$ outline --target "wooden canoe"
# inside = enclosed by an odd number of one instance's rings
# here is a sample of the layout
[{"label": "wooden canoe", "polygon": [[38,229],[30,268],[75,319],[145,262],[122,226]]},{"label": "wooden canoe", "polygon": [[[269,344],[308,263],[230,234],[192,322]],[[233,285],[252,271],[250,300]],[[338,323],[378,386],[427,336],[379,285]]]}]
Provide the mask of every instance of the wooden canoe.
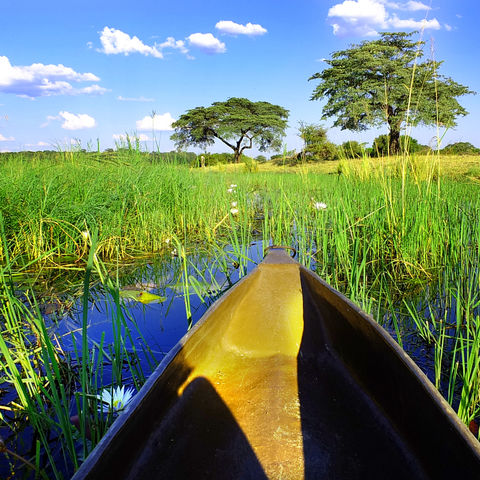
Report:
[{"label": "wooden canoe", "polygon": [[74,479],[352,479],[480,479],[480,445],[426,377],[397,344],[373,319],[311,272],[290,258],[283,250],[273,248],[259,266],[214,304],[197,324],[171,351],[76,473]]}]

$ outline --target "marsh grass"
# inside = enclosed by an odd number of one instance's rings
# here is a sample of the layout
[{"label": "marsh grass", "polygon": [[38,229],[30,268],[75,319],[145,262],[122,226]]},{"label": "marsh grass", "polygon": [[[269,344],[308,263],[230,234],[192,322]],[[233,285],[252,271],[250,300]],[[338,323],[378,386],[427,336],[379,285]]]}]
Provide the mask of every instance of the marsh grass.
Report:
[{"label": "marsh grass", "polygon": [[[453,179],[443,175],[449,158],[401,156],[388,159],[362,159],[328,164],[331,174],[324,174],[326,166],[289,168],[261,166],[253,173],[237,166],[199,169],[167,163],[150,163],[133,151],[111,162],[95,161],[77,151],[52,161],[9,160],[0,164],[0,194],[3,231],[0,253],[1,336],[0,341],[2,380],[15,387],[18,397],[11,414],[28,418],[38,438],[31,463],[39,466],[41,452],[52,465],[49,475],[61,479],[63,470],[74,471],[107,429],[114,417],[99,415],[97,393],[105,383],[104,363],[111,363],[110,386],[133,385],[138,389],[146,379],[138,358],[145,357],[152,369],[157,361],[139,331],[134,331],[119,294],[120,284],[115,269],[105,263],[118,264],[128,259],[177,252],[175,277],[185,300],[186,329],[192,324],[191,295],[208,300],[203,285],[213,284],[215,265],[224,272],[229,286],[248,272],[252,264],[249,247],[255,239],[263,243],[295,246],[299,260],[376,317],[406,349],[412,333],[432,351],[432,380],[467,424],[480,417],[480,306],[479,254],[480,242],[480,191],[461,170],[453,169]],[[37,267],[73,269],[84,271],[82,332],[80,343],[72,333],[73,351],[63,352],[60,340],[50,336],[33,294],[19,296],[15,278],[19,271]],[[93,276],[107,294],[114,342],[88,342],[88,304]],[[209,266],[199,267],[195,253],[202,249],[211,260]],[[51,451],[52,432],[60,438],[61,453]],[[79,430],[69,422],[72,414],[78,415]],[[232,201],[239,212],[232,214]],[[463,168],[472,169],[462,158]]]}]

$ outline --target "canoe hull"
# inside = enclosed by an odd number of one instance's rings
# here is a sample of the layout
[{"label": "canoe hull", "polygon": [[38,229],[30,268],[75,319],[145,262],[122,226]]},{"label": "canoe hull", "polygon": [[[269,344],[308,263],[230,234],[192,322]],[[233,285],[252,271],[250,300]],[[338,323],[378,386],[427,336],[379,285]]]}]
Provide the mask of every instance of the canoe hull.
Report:
[{"label": "canoe hull", "polygon": [[423,374],[376,322],[314,274],[289,258],[283,251],[273,250],[258,267],[212,306],[203,318],[164,360],[139,393],[130,407],[115,423],[73,478],[145,478],[296,479],[307,478],[375,479],[478,478],[480,451],[475,440]]}]

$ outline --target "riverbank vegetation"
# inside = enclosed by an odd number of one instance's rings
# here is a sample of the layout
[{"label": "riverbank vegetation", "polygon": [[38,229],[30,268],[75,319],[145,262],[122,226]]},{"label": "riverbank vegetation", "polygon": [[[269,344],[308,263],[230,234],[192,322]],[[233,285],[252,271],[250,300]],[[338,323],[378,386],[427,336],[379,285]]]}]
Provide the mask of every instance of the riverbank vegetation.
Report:
[{"label": "riverbank vegetation", "polygon": [[[202,168],[192,167],[185,162],[149,157],[133,150],[108,161],[77,152],[59,157],[31,159],[19,155],[0,161],[1,232],[0,271],[1,320],[0,369],[2,388],[15,396],[0,413],[11,430],[24,418],[34,428],[34,450],[29,450],[24,468],[41,472],[47,463],[54,465],[47,475],[59,478],[75,469],[112,422],[116,412],[99,415],[99,391],[128,384],[138,389],[148,374],[140,364],[153,368],[158,360],[129,319],[116,272],[122,263],[136,259],[169,258],[185,300],[184,326],[191,324],[190,297],[218,294],[219,288],[201,289],[205,277],[215,278],[212,265],[229,278],[230,270],[237,268],[237,276],[245,274],[252,265],[249,247],[254,241],[295,246],[299,260],[368,311],[395,336],[398,342],[414,357],[465,422],[474,430],[480,417],[480,311],[479,264],[480,248],[480,157],[404,156],[380,159],[364,158],[314,164],[257,164],[254,170],[246,163]],[[37,298],[35,286],[22,284],[24,278],[49,270],[80,275],[77,290],[83,298],[82,342],[69,351],[49,330]],[[88,334],[89,288],[94,279],[109,299],[114,340],[108,345],[103,337],[91,341]],[[199,250],[209,256],[209,268],[197,266]],[[7,453],[13,469],[23,462]],[[53,436],[61,447],[61,454],[52,446]],[[419,348],[427,355],[417,358]],[[108,363],[108,377],[102,373]]]}]

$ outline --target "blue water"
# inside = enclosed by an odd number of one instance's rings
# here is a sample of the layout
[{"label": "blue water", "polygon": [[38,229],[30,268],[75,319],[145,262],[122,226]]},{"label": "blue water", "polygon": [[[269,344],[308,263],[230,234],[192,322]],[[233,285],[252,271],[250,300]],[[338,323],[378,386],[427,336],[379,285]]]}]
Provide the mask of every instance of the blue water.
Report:
[{"label": "blue water", "polygon": [[[113,318],[121,318],[121,332],[126,351],[131,354],[135,351],[142,375],[146,378],[166,354],[201,317],[212,303],[260,262],[263,256],[263,246],[261,242],[257,242],[240,252],[234,253],[231,248],[219,255],[212,256],[198,252],[189,255],[188,277],[191,317],[186,312],[182,264],[180,257],[170,256],[135,265],[127,271],[111,272],[112,278],[120,289],[133,288],[164,297],[162,301],[146,304],[122,298],[120,313],[109,295],[102,286],[92,287],[89,303],[87,328],[89,349],[98,349],[101,342],[107,355],[113,359],[114,353],[111,346],[114,342],[115,332]],[[79,365],[81,361],[82,304],[80,298],[73,308],[62,317],[44,316],[52,334],[58,338],[64,351],[71,355],[72,363]],[[407,320],[404,326],[403,341],[405,349],[430,379],[434,380],[432,347],[417,338]],[[4,425],[0,427],[0,435],[7,439],[9,448],[27,457],[32,452],[32,431],[27,427],[17,438],[11,438],[8,427]],[[111,363],[107,359],[103,367],[103,375],[99,382],[106,386],[114,382]],[[5,478],[10,470],[4,456],[0,454],[0,478]],[[135,386],[125,362],[123,372],[122,385]],[[384,327],[395,337],[396,333],[391,323],[384,315]],[[201,286],[198,295],[193,288],[196,280]],[[9,399],[7,394],[2,403],[6,403]],[[130,331],[130,338],[125,334]]]}]

